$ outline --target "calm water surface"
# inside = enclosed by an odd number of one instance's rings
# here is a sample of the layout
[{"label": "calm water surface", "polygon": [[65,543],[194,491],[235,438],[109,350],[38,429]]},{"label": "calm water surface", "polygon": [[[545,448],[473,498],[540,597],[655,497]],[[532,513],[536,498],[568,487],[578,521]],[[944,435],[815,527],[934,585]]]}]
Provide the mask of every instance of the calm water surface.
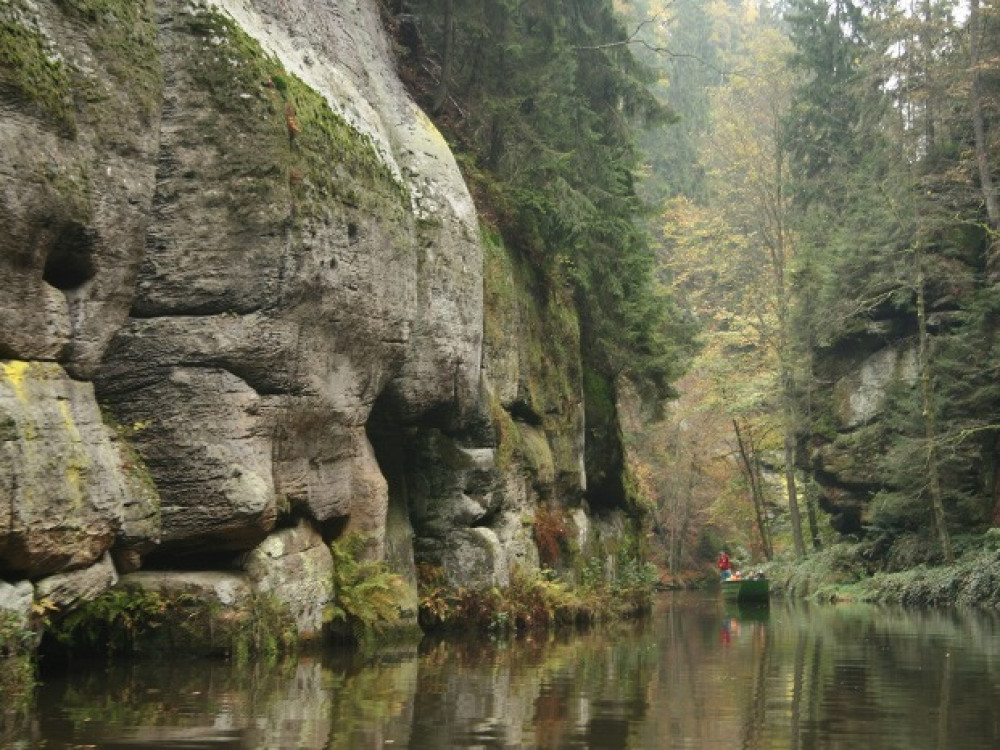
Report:
[{"label": "calm water surface", "polygon": [[660,749],[829,749],[1000,748],[1000,616],[969,613],[910,611],[856,605],[812,606],[775,600],[768,611],[735,609],[705,595],[665,595],[652,619],[640,624],[571,637],[520,641],[515,644],[438,642],[389,652],[364,660],[336,654],[309,657],[277,669],[238,669],[227,663],[180,661],[77,669],[42,685],[32,715],[5,719],[7,746],[21,748],[386,748]]}]

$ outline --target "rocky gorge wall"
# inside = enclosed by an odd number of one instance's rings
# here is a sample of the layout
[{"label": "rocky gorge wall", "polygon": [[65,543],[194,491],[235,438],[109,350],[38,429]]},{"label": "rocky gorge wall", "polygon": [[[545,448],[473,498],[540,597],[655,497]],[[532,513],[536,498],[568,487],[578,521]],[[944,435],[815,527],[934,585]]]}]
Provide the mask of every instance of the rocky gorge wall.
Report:
[{"label": "rocky gorge wall", "polygon": [[885,453],[885,423],[889,394],[895,389],[916,390],[919,374],[915,341],[897,331],[898,325],[892,320],[872,321],[863,329],[820,352],[816,368],[825,384],[822,425],[810,437],[804,457],[819,489],[819,505],[830,516],[830,523],[837,532],[847,535],[858,535],[869,520],[870,499],[888,483],[879,465]]},{"label": "rocky gorge wall", "polygon": [[505,584],[512,566],[538,567],[532,524],[539,505],[571,506],[575,549],[594,549],[622,532],[621,517],[599,522],[585,514],[584,424],[577,323],[564,299],[532,297],[523,271],[497,241],[481,235],[472,201],[445,140],[406,94],[396,75],[375,3],[365,0],[13,0],[0,8],[0,604],[27,621],[33,607],[62,613],[119,582],[150,590],[197,595],[227,608],[251,607],[256,596],[272,594],[294,615],[301,638],[319,634],[331,595],[329,542],[353,530],[367,535],[371,557],[384,557],[412,583],[406,609],[415,610],[417,563],[438,566],[455,585]]},{"label": "rocky gorge wall", "polygon": [[[911,541],[932,531],[927,445],[928,411],[936,450],[935,465],[951,533],[957,535],[987,529],[997,516],[997,445],[987,426],[994,408],[991,373],[975,359],[987,359],[994,324],[989,319],[978,323],[970,310],[976,303],[974,283],[969,282],[963,296],[931,298],[935,301],[927,320],[927,372],[922,372],[916,316],[890,311],[846,327],[838,337],[816,351],[813,363],[816,384],[811,401],[811,430],[806,436],[802,460],[817,488],[820,508],[828,514],[833,529],[849,538],[864,539],[899,568],[915,567],[929,545]],[[968,279],[975,279],[973,268],[957,265]],[[890,552],[894,535],[900,537],[899,552]],[[927,376],[928,392],[923,391],[922,377]],[[963,278],[957,272],[949,281]]]}]

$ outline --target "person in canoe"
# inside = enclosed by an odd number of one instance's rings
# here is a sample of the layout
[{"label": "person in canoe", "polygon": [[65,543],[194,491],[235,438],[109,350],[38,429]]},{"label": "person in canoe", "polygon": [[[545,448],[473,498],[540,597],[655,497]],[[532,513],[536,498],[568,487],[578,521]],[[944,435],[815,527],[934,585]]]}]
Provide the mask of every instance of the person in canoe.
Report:
[{"label": "person in canoe", "polygon": [[717,562],[717,567],[719,568],[721,579],[726,580],[730,578],[733,574],[731,561],[725,550],[721,550]]}]

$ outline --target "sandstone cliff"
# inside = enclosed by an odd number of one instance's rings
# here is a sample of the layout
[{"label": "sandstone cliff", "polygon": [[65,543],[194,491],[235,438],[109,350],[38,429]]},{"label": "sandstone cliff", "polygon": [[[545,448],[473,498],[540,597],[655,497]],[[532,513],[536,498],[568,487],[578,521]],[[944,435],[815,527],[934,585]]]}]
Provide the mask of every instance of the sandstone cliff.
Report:
[{"label": "sandstone cliff", "polygon": [[[372,549],[414,580],[416,560],[439,566],[460,584],[505,583],[512,564],[538,565],[530,521],[540,500],[579,506],[585,488],[583,404],[576,321],[559,298],[533,300],[517,265],[498,243],[481,236],[471,198],[445,141],[403,91],[371,0],[13,0],[0,8],[0,572],[0,605],[27,614],[32,601],[64,610],[129,574],[138,585],[199,592],[228,606],[261,591],[275,593],[295,612],[303,636],[320,629],[330,561],[326,543],[351,529],[368,535]],[[582,549],[592,522],[578,510],[576,529]],[[484,251],[493,276],[484,302]]]}]

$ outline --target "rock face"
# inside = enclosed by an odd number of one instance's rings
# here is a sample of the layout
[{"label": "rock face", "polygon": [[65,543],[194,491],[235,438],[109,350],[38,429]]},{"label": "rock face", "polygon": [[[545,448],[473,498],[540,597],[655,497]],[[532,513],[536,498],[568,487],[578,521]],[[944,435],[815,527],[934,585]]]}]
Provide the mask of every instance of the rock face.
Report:
[{"label": "rock face", "polygon": [[0,563],[5,571],[35,578],[58,571],[92,565],[113,546],[128,548],[134,541],[155,542],[158,534],[158,498],[133,456],[114,431],[103,423],[91,384],[70,379],[63,368],[52,362],[9,361],[0,363],[0,441],[2,517],[0,521]]},{"label": "rock face", "polygon": [[[121,422],[147,425],[134,439],[162,494],[163,550],[246,549],[270,532],[281,509],[300,512],[318,523],[347,518],[350,527],[379,537],[385,529],[388,494],[363,428],[373,404],[382,393],[393,393],[408,418],[419,420],[434,409],[468,412],[477,393],[481,307],[478,277],[481,262],[471,201],[445,146],[411,110],[401,89],[365,86],[364,76],[392,80],[391,66],[372,15],[353,9],[350,27],[334,5],[306,12],[306,3],[209,4],[193,11],[184,3],[159,7],[165,85],[155,198],[131,316],[111,343],[96,384]],[[361,114],[341,111],[349,103]]]},{"label": "rock face", "polygon": [[[278,591],[304,636],[315,634],[330,595],[327,542],[348,530],[368,534],[371,554],[385,557],[414,583],[416,563],[440,564],[454,582],[504,584],[512,564],[538,565],[529,519],[540,501],[580,505],[584,493],[582,381],[576,323],[565,301],[516,296],[519,270],[496,246],[490,272],[505,290],[484,301],[484,248],[470,196],[444,139],[402,90],[374,2],[337,0],[109,0],[98,5],[72,0],[12,0],[0,7],[0,46],[13,51],[0,68],[0,575],[11,581],[56,579],[51,588],[66,605],[139,568],[227,570],[245,596]],[[171,586],[169,574],[146,570],[128,577],[130,585]]]},{"label": "rock face", "polygon": [[892,337],[893,325],[887,320],[881,327],[845,340],[821,354],[817,366],[823,380],[831,383],[826,433],[812,435],[808,453],[809,466],[820,486],[820,506],[830,515],[831,523],[839,533],[858,534],[865,523],[869,501],[876,492],[884,487],[885,476],[879,465],[885,451],[885,430],[880,420],[885,414],[888,396],[893,389],[913,389],[917,387],[918,370],[915,349],[901,337]]},{"label": "rock face", "polygon": [[304,521],[293,529],[286,529],[273,534],[244,557],[243,567],[254,589],[258,594],[274,597],[294,619],[297,631],[302,638],[315,639],[321,635],[326,616],[325,609],[333,600],[332,554],[321,536]]}]

